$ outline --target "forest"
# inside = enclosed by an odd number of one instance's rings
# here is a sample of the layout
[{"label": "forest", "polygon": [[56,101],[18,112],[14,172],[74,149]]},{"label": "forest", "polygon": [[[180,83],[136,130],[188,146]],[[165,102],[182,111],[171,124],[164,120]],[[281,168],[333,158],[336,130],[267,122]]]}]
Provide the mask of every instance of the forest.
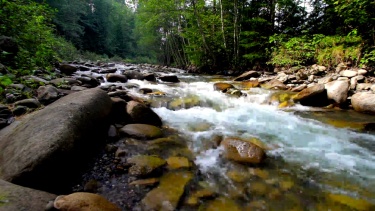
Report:
[{"label": "forest", "polygon": [[0,49],[0,63],[22,75],[39,68],[48,69],[52,68],[54,63],[66,60],[108,60],[138,63],[152,63],[183,68],[194,68],[207,72],[214,72],[218,70],[244,70],[253,69],[258,70],[316,64],[332,67],[342,62],[347,62],[354,66],[373,66],[375,62],[375,2],[371,0],[237,0],[230,1],[218,0],[68,0],[0,0],[0,36],[12,38],[17,44],[17,50]]}]

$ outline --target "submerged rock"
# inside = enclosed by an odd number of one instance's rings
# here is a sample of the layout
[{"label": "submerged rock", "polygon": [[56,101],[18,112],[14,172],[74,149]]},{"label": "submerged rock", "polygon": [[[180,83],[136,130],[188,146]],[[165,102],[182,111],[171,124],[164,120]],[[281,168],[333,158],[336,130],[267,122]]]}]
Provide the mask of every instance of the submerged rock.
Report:
[{"label": "submerged rock", "polygon": [[183,157],[170,157],[167,159],[168,167],[171,169],[188,168],[191,166],[190,162],[187,158]]},{"label": "submerged rock", "polygon": [[120,129],[120,134],[124,136],[129,136],[134,138],[145,139],[153,139],[160,138],[163,134],[161,129],[157,127],[152,125],[142,124],[129,124]]},{"label": "submerged rock", "polygon": [[221,146],[225,147],[224,148],[224,156],[228,159],[243,163],[256,164],[262,163],[266,156],[266,155],[263,149],[255,144],[249,141],[244,140],[237,138],[226,138],[221,142]]},{"label": "submerged rock", "polygon": [[114,204],[108,201],[108,200],[97,194],[81,192],[77,192],[69,195],[65,195],[59,196],[55,199],[54,203],[54,207],[59,210],[64,211],[68,211],[72,210],[77,211],[112,211],[121,211],[121,209]]},{"label": "submerged rock", "polygon": [[167,162],[163,159],[159,157],[155,156],[142,155],[138,155],[127,159],[127,163],[132,164],[134,165],[129,169],[129,173],[130,175],[141,176],[145,176],[150,174],[164,166]]},{"label": "submerged rock", "polygon": [[242,210],[240,206],[233,201],[232,199],[224,197],[220,197],[210,202],[205,206],[206,205],[202,205],[202,207],[198,210],[213,211],[240,211]]},{"label": "submerged rock", "polygon": [[191,172],[182,171],[180,172],[170,172],[164,175],[160,180],[159,186],[151,191],[143,198],[141,202],[143,209],[147,211],[156,210],[172,211],[176,209],[182,195],[183,195],[185,187],[190,180],[192,179],[193,175]]}]

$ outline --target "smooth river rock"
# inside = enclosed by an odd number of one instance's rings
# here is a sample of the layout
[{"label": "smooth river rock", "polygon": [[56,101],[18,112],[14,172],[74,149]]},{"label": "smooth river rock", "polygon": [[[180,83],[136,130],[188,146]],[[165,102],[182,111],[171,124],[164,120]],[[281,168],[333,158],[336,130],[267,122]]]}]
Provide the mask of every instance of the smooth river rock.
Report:
[{"label": "smooth river rock", "polygon": [[134,138],[143,139],[155,139],[161,137],[163,134],[161,129],[157,127],[152,125],[142,124],[128,124],[120,129],[119,131],[122,136],[129,136]]},{"label": "smooth river rock", "polygon": [[221,142],[221,146],[225,147],[224,148],[224,156],[228,159],[239,162],[244,163],[253,164],[257,164],[261,163],[265,159],[266,155],[263,149],[255,144],[249,141],[244,140],[237,138],[233,138],[229,137],[231,138],[226,138]]},{"label": "smooth river rock", "polygon": [[353,107],[355,111],[361,112],[375,114],[375,94],[370,93],[366,92],[359,92],[361,93],[357,93],[352,96],[351,101]]},{"label": "smooth river rock", "polygon": [[163,124],[160,118],[152,109],[145,105],[141,103],[134,101],[129,101],[127,104],[126,109],[131,118],[133,123],[153,125],[159,127]]},{"label": "smooth river rock", "polygon": [[112,101],[105,92],[99,89],[91,89],[71,94],[26,117],[20,122],[16,122],[4,129],[0,131],[0,178],[13,183],[42,190],[51,191],[60,190],[60,188],[67,188],[67,183],[76,176],[77,172],[81,170],[87,159],[97,152],[98,147],[105,144],[105,137],[109,126],[108,121],[109,114],[112,106]]},{"label": "smooth river rock", "polygon": [[49,193],[20,186],[7,182],[3,180],[0,180],[0,211],[41,211],[46,209],[46,205],[51,201],[53,201],[56,197],[56,195]]},{"label": "smooth river rock", "polygon": [[256,71],[248,71],[233,79],[235,81],[243,81],[249,79],[253,77],[258,77],[261,75]]},{"label": "smooth river rock", "polygon": [[327,94],[327,90],[325,89],[325,85],[321,84],[317,84],[315,85],[307,88],[303,90],[293,97],[293,100],[305,106],[314,106],[321,107],[329,105],[329,102]]},{"label": "smooth river rock", "polygon": [[103,197],[97,194],[82,192],[78,192],[68,195],[62,195],[57,197],[54,202],[54,206],[57,210],[66,211],[121,211],[121,209]]},{"label": "smooth river rock", "polygon": [[325,88],[327,91],[327,95],[329,99],[334,101],[335,103],[340,104],[344,103],[347,100],[349,87],[349,81],[334,81],[326,84],[325,83]]}]

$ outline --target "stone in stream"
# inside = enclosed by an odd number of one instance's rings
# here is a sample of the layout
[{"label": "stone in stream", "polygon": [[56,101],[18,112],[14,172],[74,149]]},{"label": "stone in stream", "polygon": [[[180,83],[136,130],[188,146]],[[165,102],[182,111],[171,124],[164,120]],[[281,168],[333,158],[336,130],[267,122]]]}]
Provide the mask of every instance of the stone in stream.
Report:
[{"label": "stone in stream", "polygon": [[343,77],[351,78],[357,76],[358,74],[358,72],[353,70],[344,70],[340,72],[340,75]]},{"label": "stone in stream", "polygon": [[117,82],[126,83],[128,80],[126,76],[124,75],[112,73],[110,73],[106,75],[106,78],[108,82]]},{"label": "stone in stream", "polygon": [[13,183],[48,191],[55,191],[69,187],[70,182],[77,176],[88,159],[99,151],[99,147],[104,146],[107,130],[109,125],[108,119],[112,104],[111,100],[105,92],[99,89],[90,89],[90,90],[74,93],[62,98],[39,111],[33,113],[23,118],[21,122],[16,122],[4,129],[0,131],[0,178]]},{"label": "stone in stream", "polygon": [[120,98],[115,97],[111,97],[112,103],[113,103],[111,113],[111,120],[115,123],[120,123],[125,125],[126,124],[131,122],[131,118],[127,112],[126,113],[126,108],[127,104],[126,101]]},{"label": "stone in stream", "polygon": [[327,95],[328,99],[333,100],[335,103],[340,104],[346,102],[348,95],[349,86],[349,81],[334,81],[325,84],[325,88],[327,91]]},{"label": "stone in stream", "polygon": [[156,81],[156,78],[154,73],[147,73],[149,74],[144,74],[144,80],[149,81],[153,81],[151,82]]},{"label": "stone in stream", "polygon": [[250,81],[243,81],[238,84],[238,88],[242,89],[243,90],[248,90],[252,88],[259,87],[260,87],[260,84],[258,80],[254,80]]},{"label": "stone in stream", "polygon": [[74,86],[78,86],[82,85],[82,82],[79,81],[73,78],[65,77],[63,78],[58,78],[50,81],[51,83],[57,87],[60,87],[64,85]]},{"label": "stone in stream", "polygon": [[156,210],[172,211],[176,209],[181,197],[184,193],[185,187],[194,175],[190,172],[184,171],[179,171],[177,172],[170,172],[166,174],[161,177],[159,186],[151,191],[143,198],[141,202],[143,210],[147,211]]},{"label": "stone in stream", "polygon": [[146,176],[150,174],[154,173],[162,168],[167,162],[163,159],[159,157],[155,156],[142,155],[138,155],[127,159],[127,163],[134,165],[129,168],[129,173],[130,175],[139,176]]},{"label": "stone in stream", "polygon": [[261,75],[256,71],[251,70],[251,71],[246,72],[237,77],[232,80],[235,81],[242,81],[247,80],[254,77],[258,77]]},{"label": "stone in stream", "polygon": [[128,124],[120,129],[120,135],[124,136],[128,136],[139,139],[154,139],[162,137],[163,134],[161,129],[157,127],[152,125],[142,124]]},{"label": "stone in stream", "polygon": [[286,90],[289,88],[285,85],[285,84],[280,81],[276,79],[272,79],[272,80],[265,83],[261,85],[262,88],[267,89]]},{"label": "stone in stream", "polygon": [[49,85],[45,86],[40,86],[37,90],[37,97],[39,101],[40,102],[45,105],[49,104],[55,101],[61,97],[62,95],[59,91],[58,89],[53,86]]},{"label": "stone in stream", "polygon": [[220,83],[216,83],[212,86],[214,86],[214,90],[217,91],[226,92],[227,89],[232,88],[236,88],[231,84],[226,83],[218,82]]},{"label": "stone in stream", "polygon": [[121,209],[120,208],[103,197],[97,194],[81,192],[77,192],[69,195],[62,195],[57,197],[54,202],[54,208],[55,208],[62,211],[121,211]]},{"label": "stone in stream", "polygon": [[191,166],[190,161],[185,157],[170,157],[167,159],[168,167],[171,169],[188,168]]},{"label": "stone in stream", "polygon": [[152,109],[145,105],[141,103],[135,101],[131,101],[127,103],[126,110],[129,115],[131,118],[133,123],[142,124],[146,124],[153,125],[159,127],[163,124],[160,118]]},{"label": "stone in stream", "polygon": [[163,75],[165,76],[160,76],[159,79],[164,82],[167,82],[176,83],[180,82],[177,76],[175,75]]},{"label": "stone in stream", "polygon": [[67,75],[71,75],[77,71],[79,69],[75,66],[70,64],[62,64],[59,66],[59,70],[62,71],[60,72]]},{"label": "stone in stream", "polygon": [[351,99],[351,102],[353,107],[355,111],[373,114],[375,114],[375,94],[367,92],[361,92],[354,94]]},{"label": "stone in stream", "polygon": [[138,71],[134,70],[128,70],[129,71],[125,71],[123,74],[129,79],[143,80],[144,78],[143,74]]},{"label": "stone in stream", "polygon": [[199,208],[199,210],[212,211],[240,211],[243,209],[231,199],[226,197],[220,197],[210,202],[209,201],[207,205],[201,205],[203,206]]},{"label": "stone in stream", "polygon": [[323,107],[329,105],[330,103],[328,99],[327,92],[324,85],[322,84],[317,84],[315,85],[307,88],[303,90],[293,97],[294,102],[299,102],[303,105],[306,106],[310,106]]},{"label": "stone in stream", "polygon": [[249,140],[243,140],[238,138],[234,138],[228,137],[230,138],[225,138],[221,143],[220,145],[224,147],[224,157],[231,160],[243,163],[254,164],[258,164],[263,162],[266,157],[266,155],[263,149],[259,146],[253,143]]},{"label": "stone in stream", "polygon": [[7,182],[3,180],[0,180],[0,210],[5,211],[18,211],[22,210],[33,211],[38,211],[45,210],[47,205],[49,201],[53,201],[56,197],[56,195],[49,193],[20,186]]}]

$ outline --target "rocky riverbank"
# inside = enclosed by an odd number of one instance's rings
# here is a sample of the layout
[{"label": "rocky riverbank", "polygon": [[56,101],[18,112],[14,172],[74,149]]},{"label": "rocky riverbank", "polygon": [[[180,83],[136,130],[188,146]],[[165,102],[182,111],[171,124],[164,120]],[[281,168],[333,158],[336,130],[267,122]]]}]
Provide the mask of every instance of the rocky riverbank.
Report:
[{"label": "rocky riverbank", "polygon": [[[173,110],[198,105],[200,100],[194,98],[176,99],[168,99],[166,105],[156,99],[168,96],[160,90],[143,87],[128,80],[144,80],[154,84],[165,84],[172,87],[181,80],[177,76],[182,70],[157,66],[124,64],[120,66],[113,64],[72,63],[60,65],[53,75],[43,71],[36,71],[35,75],[25,77],[7,87],[4,93],[4,104],[0,106],[0,124],[5,129],[0,130],[0,169],[1,187],[10,186],[6,181],[19,185],[14,189],[9,188],[0,192],[0,209],[11,210],[19,206],[34,210],[52,209],[65,210],[88,210],[92,209],[107,210],[175,210],[182,207],[186,210],[200,208],[204,209],[241,210],[241,206],[232,199],[243,197],[249,193],[270,198],[282,198],[284,194],[289,194],[285,201],[297,200],[299,189],[292,181],[294,177],[288,176],[280,180],[262,168],[266,165],[275,165],[267,157],[267,151],[279,147],[267,145],[255,137],[246,139],[240,137],[218,135],[207,139],[204,149],[223,149],[222,157],[226,162],[243,167],[250,166],[245,175],[237,170],[228,171],[226,176],[235,184],[226,197],[199,181],[203,177],[194,161],[194,156],[188,141],[177,131],[164,125],[163,121],[150,107],[160,103]],[[357,111],[371,113],[375,111],[375,101],[373,102],[374,79],[371,72],[361,69],[348,68],[341,65],[334,71],[329,71],[324,67],[315,65],[308,68],[296,68],[272,73],[249,71],[229,81],[214,83],[214,90],[239,98],[250,94],[248,90],[258,87],[271,90],[282,90],[286,92],[276,92],[269,100],[269,104],[276,102],[280,109],[298,104],[321,107],[347,109],[353,108]],[[350,204],[341,194],[331,194],[328,201],[344,207],[355,208],[360,202],[362,210],[370,210],[374,205],[364,200],[350,199]],[[15,195],[22,187],[35,188],[40,203],[20,201]],[[200,123],[191,127],[193,131],[204,131],[212,126],[208,123]],[[266,206],[262,202],[249,204],[245,207],[253,209]],[[252,180],[255,185],[250,187],[244,185],[247,180]],[[65,196],[55,197],[60,194],[70,194]],[[146,100],[139,95],[148,96]],[[281,172],[275,169],[275,175]]]}]

